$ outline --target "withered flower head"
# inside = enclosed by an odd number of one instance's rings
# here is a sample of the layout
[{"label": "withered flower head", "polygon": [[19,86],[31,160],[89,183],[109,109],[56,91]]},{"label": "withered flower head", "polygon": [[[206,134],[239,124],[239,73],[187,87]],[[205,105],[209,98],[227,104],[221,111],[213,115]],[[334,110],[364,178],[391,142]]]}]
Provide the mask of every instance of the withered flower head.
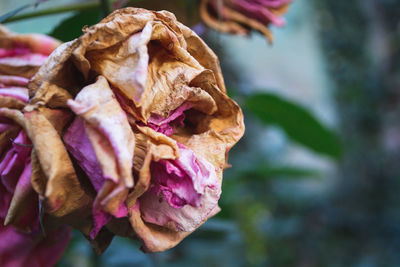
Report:
[{"label": "withered flower head", "polygon": [[29,80],[44,62],[47,56],[61,43],[47,36],[35,34],[17,34],[10,32],[0,25],[0,266],[49,266],[54,265],[61,256],[69,241],[69,229],[62,227],[48,232],[47,238],[44,238],[39,225],[39,209],[38,196],[33,189],[31,183],[31,157],[32,145],[25,131],[26,127],[24,116],[22,110],[27,104],[29,98],[27,86]]},{"label": "withered flower head", "polygon": [[290,3],[293,0],[202,0],[201,2],[200,11],[201,17],[208,26],[222,32],[243,35],[248,35],[251,30],[256,30],[265,36],[271,44],[273,41],[273,37],[271,32],[268,27],[272,24],[278,27],[284,26],[285,22],[281,16],[286,13]]},{"label": "withered flower head", "polygon": [[[242,114],[237,104],[227,96],[222,75],[217,57],[191,29],[178,22],[173,14],[165,11],[157,12],[132,7],[116,11],[94,26],[84,29],[84,34],[79,38],[61,46],[52,54],[30,84],[32,92],[31,104],[27,109],[28,131],[33,143],[38,148],[39,168],[44,172],[39,184],[44,184],[40,193],[45,199],[47,212],[66,221],[82,230],[99,250],[104,249],[113,234],[139,238],[145,251],[161,251],[174,246],[208,219],[219,211],[218,202],[221,192],[222,173],[226,163],[229,149],[240,139],[244,130]],[[45,114],[50,110],[63,110],[75,115],[73,120],[59,128],[61,118],[50,120]],[[83,212],[89,206],[91,210],[89,226],[83,223],[88,221]],[[60,159],[55,167],[53,159]]]}]

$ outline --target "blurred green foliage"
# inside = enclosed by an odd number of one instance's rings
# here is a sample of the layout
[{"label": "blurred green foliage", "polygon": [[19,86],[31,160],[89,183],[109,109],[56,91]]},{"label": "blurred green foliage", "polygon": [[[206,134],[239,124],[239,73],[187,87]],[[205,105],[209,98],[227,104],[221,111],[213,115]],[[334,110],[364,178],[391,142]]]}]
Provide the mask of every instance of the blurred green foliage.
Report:
[{"label": "blurred green foliage", "polygon": [[85,26],[90,26],[96,24],[101,18],[101,11],[98,7],[96,9],[81,11],[66,19],[56,26],[49,35],[62,41],[67,42],[79,37],[82,33],[82,28]]},{"label": "blurred green foliage", "polygon": [[340,144],[335,134],[330,130],[325,127],[308,111],[304,108],[290,101],[270,93],[257,93],[245,98],[244,108],[258,118],[267,125],[275,125],[281,127],[291,139],[319,153],[325,154],[337,158],[340,154]]},{"label": "blurred green foliage", "polygon": [[0,23],[2,23],[6,21],[10,18],[27,9],[32,7],[36,7],[41,3],[49,0],[38,0],[38,1],[28,4],[23,5],[0,16]]}]

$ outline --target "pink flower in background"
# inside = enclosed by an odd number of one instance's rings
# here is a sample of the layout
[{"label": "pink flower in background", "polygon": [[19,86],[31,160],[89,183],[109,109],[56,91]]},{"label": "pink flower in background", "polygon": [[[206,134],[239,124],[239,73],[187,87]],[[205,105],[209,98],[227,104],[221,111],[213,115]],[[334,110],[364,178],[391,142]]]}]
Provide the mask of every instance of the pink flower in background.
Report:
[{"label": "pink flower in background", "polygon": [[268,27],[272,24],[278,27],[284,26],[285,22],[281,15],[285,13],[289,5],[292,0],[202,0],[200,12],[203,20],[208,26],[222,32],[231,33],[241,35],[248,35],[250,30],[255,30],[261,32],[272,44],[273,37],[271,32]]},{"label": "pink flower in background", "polygon": [[69,241],[69,231],[66,227],[49,231],[45,237],[39,224],[39,198],[31,183],[31,155],[33,147],[31,142],[26,133],[26,127],[24,115],[22,110],[27,105],[29,98],[27,86],[30,78],[44,62],[53,49],[59,45],[58,41],[46,36],[34,34],[19,35],[10,32],[0,26],[0,224],[0,266],[12,267],[25,266],[53,266],[61,256]]}]

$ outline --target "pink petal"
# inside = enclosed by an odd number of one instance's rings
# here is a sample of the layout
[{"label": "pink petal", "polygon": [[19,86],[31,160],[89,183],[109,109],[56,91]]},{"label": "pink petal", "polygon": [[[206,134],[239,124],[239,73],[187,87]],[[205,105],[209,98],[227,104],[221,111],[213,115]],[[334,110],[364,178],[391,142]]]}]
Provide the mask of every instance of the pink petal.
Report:
[{"label": "pink petal", "polygon": [[15,66],[25,66],[29,65],[34,66],[41,66],[46,60],[47,56],[45,56],[40,54],[36,54],[30,53],[32,54],[21,55],[23,56],[6,57],[0,58],[0,64]]},{"label": "pink petal", "polygon": [[140,205],[142,217],[144,221],[154,224],[166,227],[174,231],[180,231],[189,232],[193,231],[201,225],[206,220],[216,214],[219,210],[217,203],[220,196],[220,190],[206,188],[201,200],[201,205],[198,207],[194,207],[190,205],[186,205],[179,209],[172,207],[165,201],[159,199],[156,195],[148,193],[144,194],[140,199]]},{"label": "pink petal", "polygon": [[29,96],[28,89],[23,87],[5,87],[0,89],[0,96],[14,97],[15,98],[22,101],[27,103],[29,99]]},{"label": "pink petal", "polygon": [[97,210],[93,209],[93,220],[94,220],[93,224],[94,224],[92,229],[90,233],[90,238],[95,239],[95,238],[103,226],[105,225],[111,220],[112,216],[107,213],[100,210]]},{"label": "pink petal", "polygon": [[16,48],[8,49],[0,48],[0,58],[10,57],[21,56],[27,54],[28,54],[32,51],[28,48]]},{"label": "pink petal", "polygon": [[245,15],[251,18],[259,20],[260,22],[265,24],[269,22],[273,23],[276,26],[281,27],[279,26],[284,26],[285,22],[282,18],[277,16],[273,14],[269,8],[257,3],[252,2],[248,1],[236,0],[231,0],[236,9],[240,11]]},{"label": "pink petal", "polygon": [[[74,113],[84,118],[88,125],[85,129],[91,128],[92,136],[88,134],[91,141],[92,146],[104,152],[104,156],[109,156],[111,161],[116,162],[119,173],[114,172],[107,176],[104,171],[111,168],[103,168],[103,176],[112,180],[117,183],[122,179],[127,187],[133,187],[133,179],[131,170],[134,150],[134,136],[125,113],[118,104],[114,94],[110,88],[107,81],[104,77],[99,76],[96,82],[83,88],[78,94],[74,100],[68,100],[67,103]],[[108,141],[112,148],[111,151],[102,144]],[[101,157],[97,160],[103,160]]]},{"label": "pink petal", "polygon": [[7,215],[8,211],[11,201],[13,194],[8,191],[7,190],[1,182],[0,185],[0,219],[5,219],[6,215]]},{"label": "pink petal", "polygon": [[140,199],[141,212],[143,219],[147,222],[171,228],[181,231],[191,231],[198,227],[218,206],[217,205],[221,191],[219,182],[213,165],[204,159],[195,155],[191,149],[179,144],[179,151],[180,157],[175,160],[166,160],[152,163],[151,167],[152,181],[151,188]]},{"label": "pink petal", "polygon": [[[38,201],[32,201],[29,203],[24,203],[30,207],[26,209],[26,212],[23,217],[18,220],[18,226],[24,229],[28,228],[29,229],[33,229],[38,228]],[[26,195],[33,191],[32,185],[30,180],[31,176],[31,162],[25,165],[25,168],[18,180],[14,193],[14,197],[17,196],[17,197]]]},{"label": "pink petal", "polygon": [[28,84],[29,80],[29,79],[23,77],[8,75],[0,75],[0,89],[2,86],[4,87],[12,85],[15,86],[25,86]]},{"label": "pink petal", "polygon": [[67,150],[70,152],[77,161],[79,165],[84,171],[88,176],[90,180],[96,191],[100,190],[104,183],[104,179],[101,168],[89,139],[86,133],[82,119],[81,120],[78,116],[73,122],[69,128],[63,139],[66,145]]},{"label": "pink petal", "polygon": [[10,226],[4,227],[3,225],[3,221],[0,221],[0,266],[9,267],[18,267],[22,266],[37,267],[49,267],[54,266],[61,257],[69,242],[70,238],[70,230],[65,227],[61,227],[54,231],[48,233],[44,239],[40,234],[34,234],[24,233],[17,230]]},{"label": "pink petal", "polygon": [[11,124],[5,123],[1,123],[0,121],[0,133],[2,133],[7,130],[13,127]]},{"label": "pink petal", "polygon": [[29,140],[24,131],[20,131],[17,137],[12,144],[12,146],[3,159],[0,164],[0,173],[2,182],[9,192],[14,192],[15,187],[18,181],[18,177],[21,175],[30,156],[31,149]]},{"label": "pink petal", "polygon": [[147,122],[147,125],[156,131],[164,134],[168,136],[172,135],[176,126],[183,126],[183,124],[185,117],[184,111],[185,111],[189,109],[193,106],[191,103],[185,103],[178,108],[171,112],[167,118],[154,114],[151,115]]},{"label": "pink petal", "polygon": [[48,56],[60,45],[59,41],[49,36],[40,34],[29,34],[30,38],[32,38],[32,39],[29,44],[33,52]]}]

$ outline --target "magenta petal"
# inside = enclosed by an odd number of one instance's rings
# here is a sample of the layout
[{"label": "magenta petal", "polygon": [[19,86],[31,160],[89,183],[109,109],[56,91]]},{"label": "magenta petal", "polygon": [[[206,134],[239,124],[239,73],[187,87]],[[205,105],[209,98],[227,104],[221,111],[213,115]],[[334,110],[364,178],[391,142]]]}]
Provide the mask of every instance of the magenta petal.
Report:
[{"label": "magenta petal", "polygon": [[123,203],[121,203],[117,212],[111,215],[98,209],[94,207],[92,212],[93,214],[94,225],[90,233],[90,237],[93,239],[95,238],[103,226],[106,225],[111,219],[113,215],[116,218],[120,218],[127,217],[128,213],[127,206]]},{"label": "magenta petal", "polygon": [[[23,217],[19,219],[18,224],[19,227],[33,229],[38,228],[38,201],[36,200],[25,204],[29,207]],[[15,189],[14,195],[27,195],[33,190],[30,179],[31,177],[31,164],[29,161],[26,165],[24,170],[19,178],[18,182]]]},{"label": "magenta petal", "polygon": [[180,208],[187,204],[191,205],[196,207],[200,205],[202,195],[206,187],[213,187],[217,186],[218,182],[215,172],[215,168],[210,163],[203,159],[196,157],[192,150],[187,148],[180,144],[179,145],[179,149],[180,157],[175,160],[164,160],[152,163],[151,167],[152,179],[151,191],[157,195],[162,194],[165,200],[173,207]]},{"label": "magenta petal", "polygon": [[12,143],[13,147],[18,154],[20,161],[25,162],[30,156],[31,151],[32,150],[31,143],[31,142],[27,135],[24,131],[20,131],[17,137]]},{"label": "magenta petal", "polygon": [[73,156],[77,161],[79,165],[85,172],[88,176],[92,183],[96,191],[99,191],[103,185],[105,180],[102,173],[101,167],[96,157],[95,153],[88,137],[85,130],[83,121],[79,118],[76,118],[73,122],[64,136],[64,141],[66,145],[67,149]]},{"label": "magenta petal", "polygon": [[[92,183],[96,191],[99,191],[103,185],[105,180],[102,173],[101,167],[85,130],[84,123],[78,116],[73,122],[64,136],[64,141],[68,150],[78,162],[78,163],[88,176]],[[95,207],[93,209],[93,220],[94,226],[90,233],[90,237],[94,239],[103,226],[108,223],[112,216],[117,218],[126,217],[127,215],[127,209],[124,203],[122,203],[116,213],[111,215],[104,212]]]},{"label": "magenta petal", "polygon": [[33,240],[29,234],[22,233],[10,226],[4,227],[1,219],[0,232],[0,265],[9,267],[14,266],[21,266],[31,250],[33,249]]},{"label": "magenta petal", "polygon": [[11,201],[12,197],[12,193],[11,193],[8,191],[7,190],[1,182],[0,184],[0,217],[1,219],[5,219],[6,215],[7,215],[8,211]]},{"label": "magenta petal", "polygon": [[9,150],[0,164],[0,173],[2,182],[9,192],[14,192],[15,187],[18,181],[18,177],[20,176],[24,169],[31,152],[30,142],[24,131],[20,131],[19,135],[17,137],[14,141],[11,149]]},{"label": "magenta petal", "polygon": [[2,133],[7,130],[13,127],[11,124],[5,123],[1,123],[0,121],[0,133]]},{"label": "magenta petal", "polygon": [[183,172],[180,168],[168,161],[162,161],[158,162],[151,163],[152,185],[150,190],[153,194],[157,195],[161,194],[164,198],[172,207],[176,208],[180,208],[187,204],[191,204],[193,206],[197,206],[200,204],[201,194],[197,193],[193,187],[193,183],[190,177]]},{"label": "magenta petal", "polygon": [[279,27],[283,26],[285,24],[284,20],[280,17],[274,15],[268,8],[261,4],[250,1],[235,0],[231,0],[234,5],[235,5],[235,9],[239,10],[244,14],[250,18],[256,19],[265,24],[269,22]]},{"label": "magenta petal", "polygon": [[127,217],[128,211],[128,210],[125,203],[120,203],[120,204],[116,213],[113,214],[114,217],[119,218]]},{"label": "magenta petal", "polygon": [[67,226],[63,226],[52,232],[47,233],[45,239],[39,242],[31,252],[27,258],[24,262],[24,266],[39,267],[49,267],[54,266],[59,261],[68,245],[70,240],[70,235],[71,231]]},{"label": "magenta petal", "polygon": [[112,216],[100,210],[97,210],[93,209],[93,227],[90,233],[90,238],[95,239],[95,238],[103,226],[105,225],[111,220]]},{"label": "magenta petal", "polygon": [[1,173],[2,182],[9,192],[13,193],[18,180],[17,178],[19,177],[20,173],[23,169],[23,163],[18,162],[18,154],[13,150],[11,150],[7,153],[12,153],[12,157],[11,158],[8,162],[4,169]]},{"label": "magenta petal", "polygon": [[168,136],[172,135],[176,126],[183,126],[183,122],[185,118],[184,110],[185,111],[189,109],[193,106],[191,103],[185,103],[178,108],[172,111],[167,118],[158,115],[152,114],[150,118],[148,120],[146,125],[150,127],[156,131],[164,134]]},{"label": "magenta petal", "polygon": [[210,163],[204,159],[195,155],[192,150],[178,143],[180,157],[175,160],[165,160],[158,162],[153,162],[151,166],[152,181],[150,190],[145,193],[139,200],[141,205],[141,212],[143,219],[147,222],[163,226],[181,231],[192,231],[197,227],[215,211],[218,207],[217,203],[221,192],[220,188],[221,184],[216,176],[215,167]]},{"label": "magenta petal", "polygon": [[46,237],[42,238],[39,234],[34,234],[24,233],[17,230],[10,226],[4,227],[3,225],[3,221],[0,221],[0,266],[5,267],[18,267],[22,266],[37,267],[49,267],[54,266],[61,257],[69,242],[70,238],[70,230],[66,227],[61,227],[54,231],[47,233]]}]

